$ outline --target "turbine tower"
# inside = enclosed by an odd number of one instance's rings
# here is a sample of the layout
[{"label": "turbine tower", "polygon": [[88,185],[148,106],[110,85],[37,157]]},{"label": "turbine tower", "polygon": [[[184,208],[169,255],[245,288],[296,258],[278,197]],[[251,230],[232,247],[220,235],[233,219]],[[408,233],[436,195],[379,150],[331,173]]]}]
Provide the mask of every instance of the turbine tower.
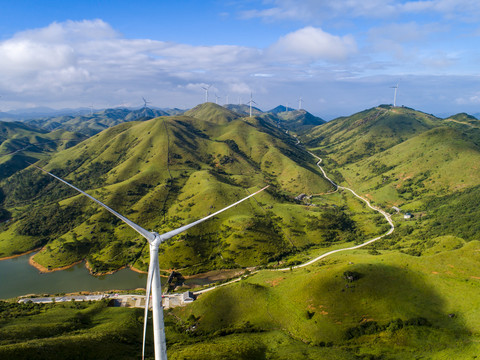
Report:
[{"label": "turbine tower", "polygon": [[199,224],[217,215],[222,212],[231,208],[266,189],[268,185],[252,194],[210,215],[171,231],[161,234],[148,231],[136,224],[90,195],[71,184],[47,171],[37,166],[32,164],[32,166],[44,172],[91,199],[128,225],[141,235],[146,238],[149,244],[150,260],[147,279],[143,335],[142,360],[145,358],[145,344],[150,292],[152,296],[153,322],[155,360],[167,360],[166,343],[162,303],[160,271],[158,257],[159,245],[170,238],[183,232],[190,228]]},{"label": "turbine tower", "polygon": [[398,86],[398,82],[396,85],[391,87],[392,88],[396,89],[394,91],[394,96],[393,107],[396,107],[396,101]]},{"label": "turbine tower", "polygon": [[301,96],[298,101],[299,101],[299,105],[298,110],[301,110],[302,108],[302,104],[303,100]]},{"label": "turbine tower", "polygon": [[209,88],[213,85],[209,84],[211,85],[203,86],[202,85],[202,89],[205,90],[205,102],[208,102],[208,92]]},{"label": "turbine tower", "polygon": [[220,98],[216,93],[215,95],[215,102],[218,106],[218,101]]},{"label": "turbine tower", "polygon": [[250,99],[248,103],[249,103],[249,109],[250,107],[249,111],[250,109],[249,113],[250,115],[248,116],[252,117],[252,104],[254,104],[258,105],[254,100],[253,102],[252,94],[252,92],[250,98]]}]

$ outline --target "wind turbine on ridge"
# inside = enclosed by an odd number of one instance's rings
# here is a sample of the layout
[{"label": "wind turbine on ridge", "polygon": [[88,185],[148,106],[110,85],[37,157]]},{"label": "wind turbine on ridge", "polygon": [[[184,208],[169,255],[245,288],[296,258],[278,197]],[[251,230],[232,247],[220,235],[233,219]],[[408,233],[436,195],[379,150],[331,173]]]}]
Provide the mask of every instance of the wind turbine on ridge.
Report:
[{"label": "wind turbine on ridge", "polygon": [[302,108],[303,99],[301,96],[298,101],[299,101],[299,105],[298,110],[301,110]]},{"label": "wind turbine on ridge", "polygon": [[259,105],[253,100],[252,93],[251,91],[250,99],[248,103],[249,103],[250,110],[249,112],[249,116],[252,117],[252,104],[254,104]]},{"label": "wind turbine on ridge", "polygon": [[396,101],[398,86],[398,82],[396,85],[391,87],[392,88],[396,89],[394,91],[394,98],[393,107],[396,107]]},{"label": "wind turbine on ridge", "polygon": [[208,92],[209,88],[213,85],[211,84],[209,85],[205,86],[207,87],[203,86],[202,85],[202,89],[206,90],[205,91],[205,102],[208,102]]},{"label": "wind turbine on ridge", "polygon": [[150,292],[152,296],[153,321],[154,343],[155,360],[167,360],[166,343],[163,310],[161,292],[161,286],[160,271],[158,257],[159,245],[163,242],[185,231],[190,228],[199,224],[231,208],[252,197],[266,189],[269,185],[236,202],[212,214],[191,223],[165,233],[160,234],[146,230],[112,209],[95,198],[66,181],[47,171],[37,166],[32,164],[32,166],[44,172],[89,198],[104,208],[146,238],[149,244],[149,248],[150,260],[147,279],[144,320],[143,336],[142,359],[143,360],[145,355],[145,345],[147,324]]},{"label": "wind turbine on ridge", "polygon": [[215,92],[215,102],[218,106],[218,101],[220,98]]},{"label": "wind turbine on ridge", "polygon": [[142,98],[142,99],[144,102],[143,112],[145,116],[146,114],[147,104],[151,103],[148,101],[143,97]]}]

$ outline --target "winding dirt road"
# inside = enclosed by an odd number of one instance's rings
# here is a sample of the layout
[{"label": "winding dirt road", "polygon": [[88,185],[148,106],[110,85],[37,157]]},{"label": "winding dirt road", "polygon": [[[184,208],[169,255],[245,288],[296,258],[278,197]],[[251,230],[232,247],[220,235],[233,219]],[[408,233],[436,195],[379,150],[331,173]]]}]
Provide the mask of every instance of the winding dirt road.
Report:
[{"label": "winding dirt road", "polygon": [[[326,257],[339,252],[357,249],[368,245],[383,238],[384,237],[391,234],[395,229],[394,224],[389,214],[379,208],[372,206],[370,202],[365,198],[359,195],[353,190],[349,188],[337,185],[334,181],[329,178],[321,165],[322,159],[310,151],[309,154],[316,158],[318,160],[316,164],[318,166],[326,180],[330,182],[337,190],[346,190],[351,192],[356,197],[366,203],[369,208],[382,214],[390,225],[390,229],[385,233],[379,236],[369,240],[361,244],[351,247],[333,250],[323,254],[302,264],[290,267],[270,270],[271,271],[287,271],[308,266]],[[242,280],[245,276],[241,276],[228,282],[208,288],[194,292],[197,295],[210,291],[218,287],[228,285]],[[250,273],[253,274],[261,270],[257,270]]]}]

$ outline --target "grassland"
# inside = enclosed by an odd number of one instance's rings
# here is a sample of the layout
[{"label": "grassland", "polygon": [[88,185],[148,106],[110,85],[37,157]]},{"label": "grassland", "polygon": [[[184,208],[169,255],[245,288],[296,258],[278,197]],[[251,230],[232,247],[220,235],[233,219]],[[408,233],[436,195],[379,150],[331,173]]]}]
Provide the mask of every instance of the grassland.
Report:
[{"label": "grassland", "polygon": [[138,359],[141,347],[141,311],[121,308],[108,308],[104,301],[93,303],[26,304],[20,304],[0,302],[0,358],[5,359],[114,359]]},{"label": "grassland", "polygon": [[[212,350],[209,354],[228,354],[228,344],[234,344],[248,337],[257,351],[263,349],[263,353],[253,358],[264,359],[302,358],[321,359],[337,358],[342,359],[405,359],[420,358],[443,359],[472,359],[478,352],[479,320],[480,313],[477,308],[479,283],[480,242],[461,243],[461,249],[445,250],[420,258],[389,251],[370,256],[365,250],[336,256],[305,269],[284,272],[266,271],[256,274],[238,284],[225,287],[203,295],[189,307],[174,310],[174,315],[182,320],[184,325],[195,326],[191,336]],[[198,343],[182,347],[181,354],[192,356]],[[345,272],[357,273],[359,278],[353,282],[345,279]],[[246,359],[247,355],[230,358]],[[207,340],[212,336],[217,340],[213,342]]]}]

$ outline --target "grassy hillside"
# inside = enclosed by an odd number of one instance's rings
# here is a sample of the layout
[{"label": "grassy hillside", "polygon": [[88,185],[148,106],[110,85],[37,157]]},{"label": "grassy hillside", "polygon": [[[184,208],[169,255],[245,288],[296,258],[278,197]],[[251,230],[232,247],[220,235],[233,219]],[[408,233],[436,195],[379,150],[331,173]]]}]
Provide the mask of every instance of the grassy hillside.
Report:
[{"label": "grassy hillside", "polygon": [[31,163],[43,158],[47,157],[53,152],[68,148],[84,140],[86,137],[80,134],[69,132],[64,130],[46,131],[33,128],[23,123],[17,122],[0,122],[0,180],[5,178],[26,167]]},{"label": "grassy hillside", "polygon": [[321,152],[330,154],[330,158],[334,160],[341,165],[354,162],[361,159],[386,150],[414,136],[437,126],[442,120],[433,116],[410,109],[387,106],[380,106],[346,117],[338,118],[317,127],[304,136],[303,140],[309,148],[321,148]]},{"label": "grassy hillside", "polygon": [[[230,359],[240,360],[263,359],[361,359],[406,360],[417,358],[440,359],[474,359],[479,352],[480,314],[476,305],[480,300],[480,254],[480,241],[466,242],[456,239],[443,237],[436,248],[420,258],[392,251],[383,251],[370,254],[363,250],[336,255],[320,263],[301,269],[280,272],[264,270],[241,281],[203,294],[189,306],[167,310],[165,319],[168,355],[170,359]],[[0,307],[0,356],[5,357],[40,359],[47,356],[52,359],[74,358],[81,347],[81,355],[95,354],[95,358],[138,358],[140,354],[142,312],[134,309],[107,308],[104,303],[65,303],[53,305],[15,305],[1,302]],[[151,342],[147,341],[147,354],[152,354]]]},{"label": "grassy hillside", "polygon": [[302,109],[298,110],[292,110],[286,111],[286,108],[285,111],[277,111],[273,113],[266,113],[265,116],[269,116],[271,120],[277,123],[284,128],[288,130],[300,133],[307,131],[314,127],[326,123],[322,118],[317,117]]},{"label": "grassy hillside", "polygon": [[[466,114],[459,114],[444,120],[406,108],[379,107],[345,118],[341,118],[320,126],[304,137],[319,155],[323,157],[327,171],[340,183],[355,189],[385,209],[394,213],[392,206],[400,207],[402,212],[393,218],[398,222],[397,231],[391,235],[391,246],[418,255],[435,244],[434,238],[443,235],[452,235],[467,240],[480,240],[477,222],[477,199],[480,183],[480,134],[479,129],[474,125],[479,121]],[[406,212],[414,213],[413,221],[405,221],[402,216]]]},{"label": "grassy hillside", "polygon": [[[179,350],[183,356],[192,355],[198,345],[209,346],[212,360],[228,354],[230,346],[242,341],[253,343],[258,352],[257,359],[410,359],[418,357],[437,359],[470,359],[478,353],[479,311],[475,305],[479,300],[479,241],[466,244],[461,242],[461,249],[441,252],[420,258],[385,251],[380,255],[367,255],[364,251],[336,256],[320,264],[301,270],[282,272],[261,272],[235,285],[221,288],[203,295],[189,307],[175,309],[174,313],[192,332],[192,346],[172,347]],[[353,274],[354,281],[345,279],[348,274]],[[216,340],[213,344],[208,338],[213,335]],[[246,355],[231,358],[247,359]]]},{"label": "grassy hillside", "polygon": [[140,358],[141,351],[142,313],[140,309],[108,308],[105,302],[89,303],[31,304],[16,304],[1,301],[0,306],[0,359],[111,359],[112,357],[120,359],[133,359]]},{"label": "grassy hillside", "polygon": [[[334,242],[351,241],[351,237],[330,233],[325,229],[311,225],[329,206],[314,208],[294,199],[299,193],[318,194],[332,191],[331,185],[323,178],[310,155],[294,145],[295,141],[267,122],[260,119],[228,118],[232,114],[216,104],[204,104],[204,108],[195,109],[202,118],[186,116],[164,117],[142,122],[129,122],[107,129],[75,147],[59,152],[41,165],[78,186],[146,228],[162,232],[192,221],[232,203],[266,184],[272,185],[266,192],[209,222],[195,228],[163,246],[160,259],[163,268],[188,268],[187,272],[196,272],[208,269],[266,265],[296,254],[306,247]],[[43,250],[35,256],[35,261],[46,267],[57,268],[86,258],[93,271],[104,272],[129,264],[145,270],[148,257],[143,240],[136,241],[137,235],[92,203],[37,170],[30,168],[1,182],[4,208],[12,214],[12,221],[0,227],[0,256],[44,245]],[[354,214],[342,211],[332,217],[341,224]],[[205,114],[213,115],[214,121],[204,120]],[[380,227],[368,230],[377,233]],[[344,231],[340,224],[339,232]]]}]

